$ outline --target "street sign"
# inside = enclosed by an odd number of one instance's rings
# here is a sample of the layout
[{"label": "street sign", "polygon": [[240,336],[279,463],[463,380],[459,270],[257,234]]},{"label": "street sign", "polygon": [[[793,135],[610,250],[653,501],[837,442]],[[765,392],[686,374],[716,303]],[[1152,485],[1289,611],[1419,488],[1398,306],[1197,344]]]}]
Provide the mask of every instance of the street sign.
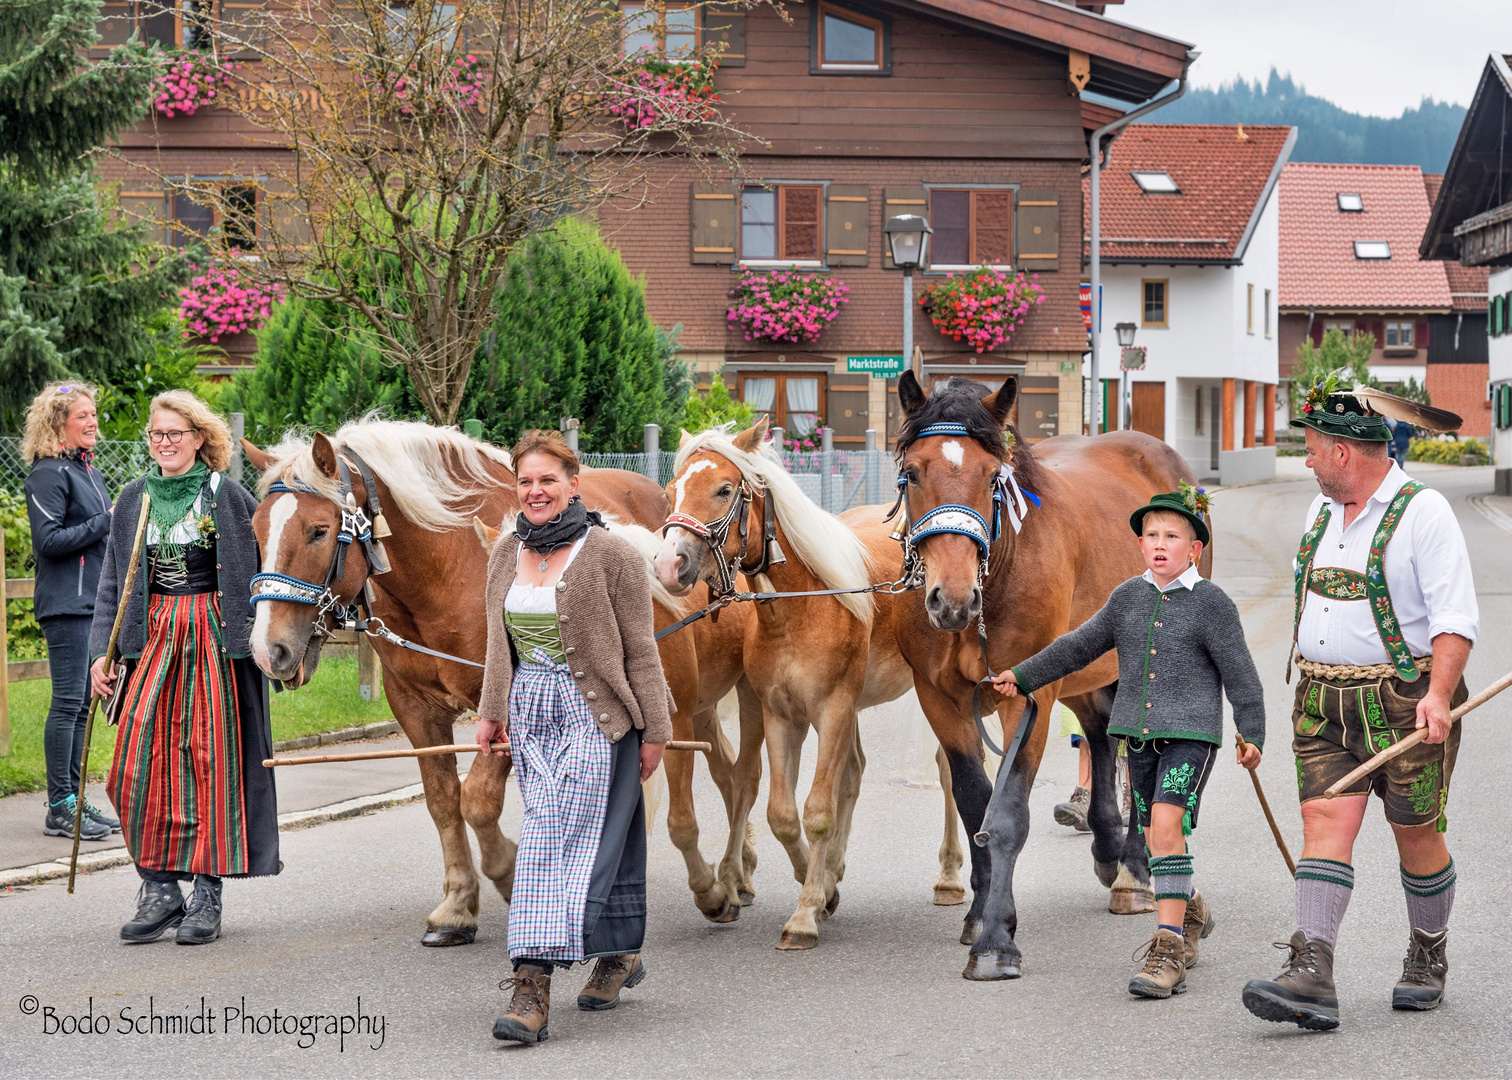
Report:
[{"label": "street sign", "polygon": [[1144,370],[1146,359],[1146,347],[1129,347],[1122,348],[1120,368],[1125,371],[1137,371]]},{"label": "street sign", "polygon": [[846,371],[852,373],[869,373],[876,378],[900,377],[904,370],[904,357],[900,355],[882,355],[880,356],[848,356]]},{"label": "street sign", "polygon": [[1082,284],[1079,289],[1080,308],[1085,330],[1090,331],[1092,327],[1092,312],[1091,289],[1090,284]]}]

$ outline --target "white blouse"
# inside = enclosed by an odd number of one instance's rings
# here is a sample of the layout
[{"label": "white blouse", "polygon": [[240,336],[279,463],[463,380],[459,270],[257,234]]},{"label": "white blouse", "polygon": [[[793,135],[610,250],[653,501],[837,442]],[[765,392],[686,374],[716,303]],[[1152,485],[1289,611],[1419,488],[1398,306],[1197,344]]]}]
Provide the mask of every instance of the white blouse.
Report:
[{"label": "white blouse", "polygon": [[[505,600],[505,610],[519,614],[555,614],[557,610],[556,599],[557,589],[555,583],[539,586],[522,584],[517,581],[508,590]],[[586,533],[571,548],[563,573],[575,558],[586,539]],[[517,550],[517,575],[525,549],[522,543]]]}]

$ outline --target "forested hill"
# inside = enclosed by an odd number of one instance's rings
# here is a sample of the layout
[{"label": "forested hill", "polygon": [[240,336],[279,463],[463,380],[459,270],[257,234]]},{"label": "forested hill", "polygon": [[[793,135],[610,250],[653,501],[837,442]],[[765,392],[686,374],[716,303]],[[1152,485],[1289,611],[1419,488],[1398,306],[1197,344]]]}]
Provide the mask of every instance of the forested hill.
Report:
[{"label": "forested hill", "polygon": [[1265,83],[1240,80],[1220,87],[1191,89],[1183,98],[1155,112],[1146,123],[1285,124],[1300,128],[1291,161],[1418,165],[1426,172],[1443,173],[1465,115],[1466,107],[1425,98],[1418,108],[1405,110],[1400,117],[1388,119],[1351,113],[1322,98],[1307,93],[1288,76],[1282,76],[1272,69]]}]

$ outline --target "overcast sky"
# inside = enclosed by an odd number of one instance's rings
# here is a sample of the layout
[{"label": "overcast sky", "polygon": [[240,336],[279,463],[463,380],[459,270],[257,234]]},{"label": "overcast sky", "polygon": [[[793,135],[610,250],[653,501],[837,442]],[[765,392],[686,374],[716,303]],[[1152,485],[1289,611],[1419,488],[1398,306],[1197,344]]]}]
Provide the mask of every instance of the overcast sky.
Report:
[{"label": "overcast sky", "polygon": [[1505,0],[1130,0],[1107,6],[1109,18],[1190,42],[1203,54],[1193,68],[1193,85],[1211,87],[1238,77],[1263,79],[1273,65],[1310,91],[1356,113],[1395,117],[1427,97],[1468,105],[1491,48],[1512,51],[1512,4]]}]

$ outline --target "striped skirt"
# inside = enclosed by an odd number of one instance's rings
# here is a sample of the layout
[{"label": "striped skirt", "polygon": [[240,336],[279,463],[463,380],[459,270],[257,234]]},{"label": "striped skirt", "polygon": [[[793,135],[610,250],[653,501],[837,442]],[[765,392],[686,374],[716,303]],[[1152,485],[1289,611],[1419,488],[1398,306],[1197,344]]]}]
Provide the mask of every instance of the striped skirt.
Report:
[{"label": "striped skirt", "polygon": [[126,683],[114,758],[107,782],[107,791],[120,817],[125,844],[137,865],[153,869],[222,876],[248,873],[241,732],[236,681],[231,660],[226,655],[222,621],[213,593],[186,595],[152,595],[149,601],[146,644]]}]

